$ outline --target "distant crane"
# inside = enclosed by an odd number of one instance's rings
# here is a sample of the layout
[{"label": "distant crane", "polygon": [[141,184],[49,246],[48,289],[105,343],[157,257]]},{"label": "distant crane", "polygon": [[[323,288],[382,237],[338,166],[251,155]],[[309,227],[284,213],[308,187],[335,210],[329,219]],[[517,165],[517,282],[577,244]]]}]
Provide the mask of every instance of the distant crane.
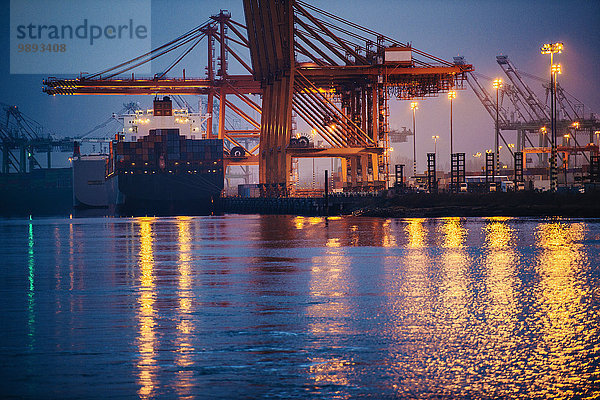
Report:
[{"label": "distant crane", "polygon": [[[496,56],[496,61],[511,83],[502,86],[499,110],[499,131],[517,131],[516,150],[525,154],[538,154],[540,166],[545,165],[550,151],[550,140],[547,130],[550,123],[550,116],[549,106],[541,101],[530,87],[525,83],[523,76],[539,81],[546,90],[546,103],[548,103],[549,84],[547,80],[518,70],[506,55]],[[588,154],[592,155],[598,153],[598,145],[594,144],[594,133],[600,129],[600,122],[592,116],[586,119],[584,113],[584,105],[557,84],[557,97],[559,108],[559,117],[558,125],[559,137],[569,138],[559,145],[559,152],[563,153],[563,167],[567,168],[568,160],[571,154],[575,155],[580,154],[589,162]],[[472,72],[468,72],[467,81],[482,104],[495,122],[496,116],[496,103],[477,79],[478,76],[491,81],[491,78]],[[455,64],[460,65],[465,63],[464,57],[454,57]],[[508,150],[513,153],[502,132],[500,135]],[[501,100],[505,97],[509,100],[508,105],[503,105]],[[578,134],[587,136],[583,141],[577,139]],[[532,136],[537,138],[537,145],[532,140]],[[523,162],[527,163],[527,158],[523,157]]]},{"label": "distant crane", "polygon": [[36,157],[36,152],[45,152],[47,155],[47,167],[51,168],[51,154],[54,148],[68,149],[72,150],[73,146],[72,140],[68,139],[55,139],[49,135],[43,136],[43,127],[36,121],[22,113],[16,105],[11,105],[0,103],[0,107],[2,111],[0,115],[0,145],[2,157],[2,165],[1,172],[4,174],[15,172],[22,173],[29,172],[42,166]]}]

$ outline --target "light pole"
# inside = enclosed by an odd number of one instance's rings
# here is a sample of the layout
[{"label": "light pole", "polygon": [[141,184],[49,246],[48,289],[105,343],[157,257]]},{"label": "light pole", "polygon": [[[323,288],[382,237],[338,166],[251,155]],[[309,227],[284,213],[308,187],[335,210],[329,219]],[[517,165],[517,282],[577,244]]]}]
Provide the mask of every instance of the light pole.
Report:
[{"label": "light pole", "polygon": [[502,86],[502,79],[495,79],[493,82],[493,88],[496,89],[497,98],[496,105],[496,116],[495,139],[495,143],[494,170],[496,171],[496,175],[499,175],[499,91]]},{"label": "light pole", "polygon": [[456,91],[452,90],[448,92],[448,98],[450,101],[450,151],[451,157],[452,159],[453,149],[453,101],[456,97]]},{"label": "light pole", "polygon": [[[555,96],[556,90],[556,77],[555,66],[553,62],[553,55],[556,53],[560,54],[564,46],[562,42],[556,42],[558,43],[545,44],[540,47],[541,54],[550,54],[551,78],[550,86],[551,94],[551,142],[552,146],[551,153],[551,190],[556,192],[557,186],[557,173],[556,169],[557,163],[557,150],[556,119],[556,100]],[[558,70],[560,70],[560,66],[558,66]]]},{"label": "light pole", "polygon": [[[558,134],[557,117],[558,111],[556,95],[557,81],[557,75],[562,73],[562,69],[560,64],[552,64],[551,68],[551,72],[553,77],[551,84],[553,88],[553,94],[552,96],[554,100],[553,118],[553,129],[554,155],[553,159],[554,161],[556,181],[555,184],[555,191],[558,186],[558,163],[557,138]],[[566,183],[566,166],[565,168],[565,185]]]},{"label": "light pole", "polygon": [[415,120],[416,115],[416,111],[418,108],[418,102],[411,102],[411,104],[410,104],[413,114],[413,176],[416,176],[417,172],[416,147],[416,124]]},{"label": "light pole", "polygon": [[432,135],[432,139],[434,140],[434,155],[435,153],[437,158],[437,141],[439,138],[439,136],[437,135],[433,136]]},{"label": "light pole", "polygon": [[512,155],[513,155],[513,161],[512,159],[513,163],[513,168],[514,170],[515,162],[514,164],[515,159],[514,156],[514,152],[515,144],[511,143],[509,143],[508,146]]},{"label": "light pole", "polygon": [[598,143],[599,146],[600,144],[600,131],[595,131],[596,139],[596,140]]},{"label": "light pole", "polygon": [[570,155],[569,149],[568,151],[570,135],[569,133],[563,135],[563,141],[566,141],[565,146],[567,149],[565,149],[564,154],[563,162],[565,181],[565,185],[568,183],[567,180]]},{"label": "light pole", "polygon": [[542,126],[540,129],[541,134],[543,135],[543,139],[541,143],[542,143],[545,148],[547,145],[548,139],[547,132],[547,128],[546,126]]},{"label": "light pole", "polygon": [[[573,130],[572,132],[572,136],[574,140],[574,145],[578,147],[578,143],[576,137],[577,131],[578,131],[580,127],[580,122],[576,121],[572,123]],[[577,159],[577,151],[573,151],[573,167],[576,167]],[[567,146],[569,146],[569,138],[567,138]],[[570,152],[569,155],[570,157]]]}]

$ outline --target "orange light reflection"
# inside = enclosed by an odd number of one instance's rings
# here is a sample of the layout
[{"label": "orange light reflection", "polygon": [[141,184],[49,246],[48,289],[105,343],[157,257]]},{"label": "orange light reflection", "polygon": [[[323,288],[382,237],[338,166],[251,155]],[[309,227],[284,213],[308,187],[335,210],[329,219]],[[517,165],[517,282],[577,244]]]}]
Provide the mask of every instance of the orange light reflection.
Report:
[{"label": "orange light reflection", "polygon": [[[341,247],[337,238],[327,240],[327,247],[325,255],[313,258],[311,271],[310,288],[311,305],[306,308],[307,317],[312,321],[308,328],[315,337],[327,336],[332,337],[339,335],[352,335],[351,330],[347,322],[351,316],[351,308],[349,302],[350,280],[349,272],[350,261],[345,252],[345,248]],[[310,358],[311,365],[309,371],[315,384],[322,385],[331,384],[344,386],[349,384],[349,377],[353,371],[353,364],[350,360],[337,357],[326,359],[319,357]],[[337,392],[337,398],[346,395]]]},{"label": "orange light reflection", "polygon": [[141,270],[140,283],[138,320],[139,326],[138,349],[140,356],[137,366],[139,371],[138,380],[140,387],[138,393],[141,398],[147,398],[152,397],[155,389],[157,368],[155,359],[156,355],[156,339],[154,330],[155,324],[155,311],[154,307],[155,299],[155,287],[153,271],[154,267],[152,224],[154,220],[153,218],[139,218],[137,221],[139,225],[140,246],[139,251],[139,266]]},{"label": "orange light reflection", "polygon": [[382,228],[383,232],[383,244],[382,242],[383,247],[395,247],[397,246],[396,239],[393,233],[392,232],[392,228],[390,227],[392,219],[388,219],[383,223]]},{"label": "orange light reflection", "polygon": [[425,242],[425,232],[423,226],[423,219],[413,218],[408,220],[407,218],[408,224],[406,228],[408,235],[408,248],[420,248],[424,246]]},{"label": "orange light reflection", "polygon": [[519,256],[515,250],[516,231],[506,223],[509,219],[502,217],[486,218],[486,225],[482,228],[485,236],[482,265],[485,274],[483,282],[485,286],[481,290],[487,291],[487,296],[481,298],[486,300],[480,304],[486,316],[486,324],[481,326],[481,337],[488,337],[493,338],[493,342],[486,345],[486,351],[481,354],[481,365],[489,366],[490,370],[494,371],[504,377],[504,385],[511,387],[515,391],[524,386],[522,380],[527,379],[525,374],[521,373],[523,367],[522,360],[528,358],[523,352],[521,341],[515,333],[519,330],[520,326],[518,315],[521,309],[518,302],[517,288],[519,283],[517,278],[516,271],[519,260]]},{"label": "orange light reflection", "polygon": [[[399,373],[407,368],[417,374],[421,373],[424,366],[422,356],[424,352],[423,343],[435,343],[436,337],[434,332],[430,329],[423,329],[423,321],[429,321],[433,320],[431,303],[433,295],[429,289],[428,272],[431,262],[426,245],[426,238],[428,233],[424,225],[424,219],[416,218],[404,219],[408,250],[405,256],[390,255],[384,258],[385,278],[385,292],[386,300],[385,311],[388,319],[385,328],[385,334],[389,339],[390,374]],[[413,397],[419,391],[418,382],[407,380],[398,386],[394,380],[385,383],[395,394],[397,398]],[[407,341],[408,337],[417,337],[420,339]]]},{"label": "orange light reflection", "polygon": [[177,346],[175,363],[180,368],[177,372],[178,379],[177,384],[177,391],[179,398],[193,398],[192,391],[192,381],[194,374],[193,370],[189,368],[193,364],[192,355],[194,351],[192,344],[192,339],[194,327],[192,321],[192,302],[193,296],[191,270],[191,244],[192,240],[190,231],[191,223],[191,218],[187,217],[177,217],[178,234],[179,254],[178,266],[179,278],[178,292],[177,296],[179,300],[179,316],[180,320],[177,326]]},{"label": "orange light reflection", "polygon": [[597,326],[597,321],[591,320],[584,298],[588,298],[593,295],[584,291],[579,283],[580,275],[589,263],[583,251],[581,241],[585,238],[586,227],[585,223],[565,223],[555,222],[541,224],[536,233],[539,246],[542,250],[536,268],[540,278],[540,314],[542,339],[536,352],[533,362],[552,371],[540,377],[535,382],[537,391],[532,391],[532,396],[549,398],[559,397],[561,393],[556,386],[556,380],[560,377],[562,387],[583,387],[594,379],[594,358],[589,356],[589,351],[584,351],[586,344],[593,343],[599,329],[590,329],[586,327]]}]

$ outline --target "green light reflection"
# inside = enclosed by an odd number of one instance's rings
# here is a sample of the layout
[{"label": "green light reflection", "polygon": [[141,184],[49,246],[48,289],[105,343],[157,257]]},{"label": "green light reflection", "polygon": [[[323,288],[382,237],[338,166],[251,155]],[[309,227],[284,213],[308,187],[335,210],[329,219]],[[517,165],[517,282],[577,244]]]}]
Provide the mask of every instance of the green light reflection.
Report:
[{"label": "green light reflection", "polygon": [[34,248],[33,224],[29,222],[28,229],[28,280],[29,284],[28,297],[28,335],[30,339],[30,347],[32,347],[34,343],[35,325],[35,314],[34,310],[35,302],[34,294],[35,290],[35,271]]}]

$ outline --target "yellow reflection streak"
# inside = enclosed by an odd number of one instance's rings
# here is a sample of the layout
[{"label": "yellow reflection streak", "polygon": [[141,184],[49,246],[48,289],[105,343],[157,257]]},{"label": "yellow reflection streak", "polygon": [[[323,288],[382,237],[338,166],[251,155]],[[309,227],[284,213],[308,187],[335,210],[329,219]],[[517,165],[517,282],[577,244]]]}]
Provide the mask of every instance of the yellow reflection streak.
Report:
[{"label": "yellow reflection streak", "polygon": [[306,219],[302,216],[296,216],[293,221],[295,225],[296,229],[298,229],[300,230],[304,228],[305,220]]},{"label": "yellow reflection streak", "polygon": [[[341,334],[347,335],[352,333],[346,321],[351,317],[351,311],[348,299],[350,289],[349,276],[350,261],[344,252],[344,248],[340,246],[338,239],[329,239],[324,257],[315,257],[312,261],[311,275],[309,292],[311,299],[311,305],[306,308],[307,318],[312,321],[308,328],[315,337],[336,337]],[[312,378],[316,384],[348,385],[348,377],[353,372],[352,361],[337,357],[326,359],[319,357],[312,357],[309,369]]]},{"label": "yellow reflection streak", "polygon": [[338,238],[329,238],[326,244],[327,247],[339,247],[341,246],[340,239]]},{"label": "yellow reflection streak", "polygon": [[515,323],[512,319],[517,306],[515,303],[514,293],[516,284],[515,279],[515,265],[517,262],[517,255],[514,250],[514,232],[512,228],[497,218],[493,219],[490,218],[485,228],[485,243],[487,250],[487,254],[484,265],[488,267],[488,272],[486,282],[491,298],[490,310],[488,310],[492,317],[496,318],[499,323]]},{"label": "yellow reflection streak", "polygon": [[481,358],[482,363],[492,366],[490,370],[510,378],[506,385],[512,385],[525,375],[518,372],[522,366],[517,362],[527,357],[522,352],[518,337],[515,334],[519,326],[518,314],[520,310],[517,297],[517,282],[516,270],[518,263],[518,255],[515,249],[515,230],[507,224],[508,218],[486,218],[486,224],[483,229],[485,236],[483,266],[485,273],[485,286],[487,293],[484,304],[486,317],[486,324],[483,328],[482,336],[494,338],[493,343],[488,344]]},{"label": "yellow reflection streak", "polygon": [[323,217],[309,217],[307,220],[310,225],[315,225],[325,221],[325,218]]},{"label": "yellow reflection streak", "polygon": [[140,291],[138,319],[140,329],[138,341],[138,348],[140,355],[138,363],[139,376],[138,383],[140,386],[138,393],[141,398],[147,398],[151,397],[154,391],[156,383],[156,374],[157,368],[155,359],[156,355],[156,339],[154,330],[155,324],[155,311],[154,307],[155,299],[155,287],[153,271],[154,265],[152,224],[155,218],[138,218],[140,233],[139,265],[141,270],[140,285],[141,283]]},{"label": "yellow reflection streak", "polygon": [[359,242],[359,235],[358,226],[356,225],[352,225],[350,228],[350,245],[353,246],[358,246]]},{"label": "yellow reflection streak", "polygon": [[[309,368],[310,373],[312,374],[315,384],[333,384],[343,386],[349,385],[348,373],[354,368],[355,363],[339,357],[335,357],[331,359],[327,359],[316,357],[311,359],[312,364]],[[345,396],[349,398],[349,395]],[[335,398],[341,398],[336,396]]]},{"label": "yellow reflection streak", "polygon": [[[431,335],[433,344],[428,350],[432,352],[426,363],[426,370],[439,378],[437,384],[452,391],[456,391],[461,384],[457,377],[465,376],[467,367],[454,359],[452,347],[464,341],[464,337],[469,321],[469,309],[472,299],[470,288],[473,284],[469,277],[467,271],[471,261],[465,249],[464,243],[466,239],[467,231],[464,227],[464,222],[457,218],[444,218],[436,229],[436,237],[440,237],[442,242],[441,250],[435,249],[432,254],[441,251],[440,255],[431,259],[430,265],[439,271],[439,281],[431,301],[434,307],[432,320],[437,322],[433,327]],[[416,364],[415,368],[422,369],[423,365]]]},{"label": "yellow reflection streak", "polygon": [[[390,375],[407,369],[417,374],[421,373],[424,364],[423,359],[423,343],[434,343],[437,337],[431,329],[423,329],[422,321],[433,321],[431,302],[431,293],[428,282],[427,271],[431,264],[426,246],[426,237],[428,233],[424,225],[424,219],[416,218],[403,220],[406,224],[404,230],[407,240],[406,246],[408,250],[405,255],[391,254],[383,258],[385,271],[384,288],[386,300],[385,309],[387,320],[385,327],[385,335],[389,340],[388,357],[390,361]],[[415,380],[405,380],[401,385],[397,385],[391,380],[384,385],[390,386],[398,398],[412,397],[418,388]],[[406,337],[414,337],[420,339],[407,341]]]},{"label": "yellow reflection streak", "polygon": [[[70,285],[69,290],[73,292],[74,286],[74,236],[73,225],[71,222],[69,225],[69,271]],[[71,312],[73,308],[73,304],[71,300]]]},{"label": "yellow reflection streak", "polygon": [[562,387],[583,387],[592,377],[594,369],[591,365],[592,359],[583,349],[597,337],[598,330],[589,328],[596,325],[596,321],[587,320],[586,303],[582,298],[587,295],[578,282],[578,276],[588,263],[580,242],[584,239],[586,228],[584,223],[541,223],[536,233],[538,244],[543,250],[539,257],[537,268],[540,279],[540,312],[542,339],[537,350],[534,362],[550,371],[536,380],[536,389],[541,392],[532,392],[537,397],[559,397],[562,393],[557,391],[555,381],[560,380]]},{"label": "yellow reflection streak", "polygon": [[187,217],[177,217],[178,234],[179,254],[178,266],[179,278],[178,292],[180,321],[177,326],[177,340],[176,365],[180,368],[177,372],[178,377],[177,388],[177,392],[180,398],[192,398],[192,380],[194,373],[189,367],[193,364],[192,356],[194,349],[191,341],[193,332],[192,313],[192,303],[193,293],[192,288],[191,265],[191,218]]},{"label": "yellow reflection streak", "polygon": [[390,226],[391,224],[391,219],[387,219],[382,226],[383,230],[383,247],[396,247],[397,243],[396,244],[396,239],[394,235]]},{"label": "yellow reflection streak", "polygon": [[444,218],[442,228],[444,236],[443,246],[446,250],[442,253],[442,261],[444,270],[441,295],[443,299],[444,306],[452,316],[456,325],[460,324],[466,317],[468,311],[466,306],[467,298],[467,281],[466,270],[468,263],[467,255],[462,248],[466,237],[467,231],[463,226],[459,218]]},{"label": "yellow reflection streak", "polygon": [[413,218],[407,219],[408,223],[406,228],[408,235],[408,248],[420,248],[424,246],[425,242],[425,231],[423,227],[423,219]]},{"label": "yellow reflection streak", "polygon": [[465,237],[468,231],[462,227],[461,222],[459,217],[448,217],[443,219],[444,223],[443,227],[445,232],[443,247],[448,248],[457,248],[462,247]]}]

